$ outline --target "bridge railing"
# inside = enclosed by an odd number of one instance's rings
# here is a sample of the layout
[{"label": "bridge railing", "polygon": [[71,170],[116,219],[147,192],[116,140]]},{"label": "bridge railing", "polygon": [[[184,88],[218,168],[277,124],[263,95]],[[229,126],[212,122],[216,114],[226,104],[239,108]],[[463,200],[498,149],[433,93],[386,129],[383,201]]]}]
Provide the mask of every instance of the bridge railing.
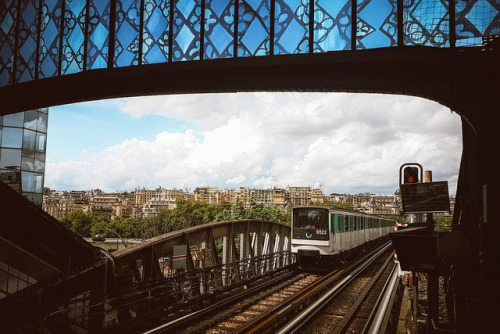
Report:
[{"label": "bridge railing", "polygon": [[0,2],[0,87],[35,80],[92,70],[171,62],[289,54],[320,53],[345,50],[358,50],[385,47],[408,46],[452,47],[481,45],[482,37],[500,34],[500,2],[493,0],[340,0],[333,1],[313,0],[120,0],[13,0]]}]

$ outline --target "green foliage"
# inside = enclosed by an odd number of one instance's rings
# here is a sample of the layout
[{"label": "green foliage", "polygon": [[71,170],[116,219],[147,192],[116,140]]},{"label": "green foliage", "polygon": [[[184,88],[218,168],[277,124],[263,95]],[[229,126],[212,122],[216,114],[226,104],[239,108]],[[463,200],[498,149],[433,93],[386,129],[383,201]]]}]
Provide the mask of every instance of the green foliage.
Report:
[{"label": "green foliage", "polygon": [[452,229],[452,223],[453,217],[451,216],[433,216],[435,231],[440,232],[447,231],[451,231]]},{"label": "green foliage", "polygon": [[236,200],[231,207],[230,216],[231,220],[238,220],[247,219],[247,213],[245,209],[244,205],[240,200]]},{"label": "green foliage", "polygon": [[317,203],[311,203],[311,205],[316,206],[320,206],[333,208],[349,210],[354,210],[354,207],[352,202],[347,202],[327,201],[323,201],[325,202]]},{"label": "green foliage", "polygon": [[182,200],[178,200],[176,208],[169,210],[163,210],[156,216],[143,219],[138,224],[138,233],[141,238],[150,238],[162,234],[190,227],[217,221],[221,218],[225,218],[228,216],[224,212],[225,209],[219,205],[211,205],[202,201]]},{"label": "green foliage", "polygon": [[176,208],[169,210],[162,210],[158,215],[138,220],[131,218],[122,218],[108,219],[94,214],[81,211],[76,211],[65,216],[61,221],[68,228],[83,237],[91,237],[101,233],[104,237],[116,237],[115,232],[123,238],[139,238],[146,239],[170,232],[190,227],[213,222],[246,219],[258,219],[290,225],[291,215],[287,212],[283,212],[276,206],[268,206],[258,203],[252,203],[250,208],[246,209],[242,202],[236,201],[229,210],[220,205],[212,205],[202,201],[184,200],[178,200]]},{"label": "green foliage", "polygon": [[108,230],[114,231],[123,238],[129,238],[136,237],[137,221],[131,218],[117,218],[110,220],[107,218],[90,213],[86,213],[80,210],[71,213],[62,218],[61,221],[65,226],[82,237],[92,237],[97,234],[101,234],[105,237],[116,237],[116,234]]},{"label": "green foliage", "polygon": [[256,203],[254,202],[250,203],[250,208],[246,209],[241,201],[236,201],[231,208],[231,220],[252,219],[264,220],[273,222],[278,223],[282,223],[290,225],[291,217],[291,213],[282,211],[276,206],[267,206],[261,203]]},{"label": "green foliage", "polygon": [[91,232],[91,228],[94,222],[94,218],[91,213],[86,213],[80,210],[71,213],[63,217],[61,220],[62,223],[71,230],[81,236],[90,236]]}]

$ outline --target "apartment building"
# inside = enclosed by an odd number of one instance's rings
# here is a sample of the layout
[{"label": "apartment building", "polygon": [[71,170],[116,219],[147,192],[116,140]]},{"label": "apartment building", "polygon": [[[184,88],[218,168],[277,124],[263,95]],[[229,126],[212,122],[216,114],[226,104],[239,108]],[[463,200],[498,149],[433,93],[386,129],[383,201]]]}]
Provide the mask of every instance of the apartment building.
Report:
[{"label": "apartment building", "polygon": [[[53,191],[45,189],[43,201],[43,209],[53,216],[59,219],[74,211],[79,210],[110,218],[122,217],[120,218],[133,217],[139,219],[156,215],[165,209],[175,209],[178,199],[192,199],[230,207],[234,202],[239,201],[248,209],[253,203],[277,206],[283,210],[290,210],[295,206],[318,204],[328,201],[346,203],[352,203],[355,210],[369,214],[397,215],[400,211],[400,194],[390,195],[377,195],[369,193],[363,193],[354,195],[333,193],[324,197],[322,186],[318,188],[306,187],[289,187],[284,188],[254,189],[242,187],[235,189],[220,189],[213,187],[197,187],[193,193],[177,189],[167,189],[160,187],[152,190],[138,187],[134,192],[105,193],[100,190],[80,191]],[[454,197],[450,197],[450,206],[453,211]]]},{"label": "apartment building", "polygon": [[130,218],[135,217],[134,196],[127,192],[118,193],[102,194],[93,196],[89,196],[88,204],[84,210],[86,212],[91,212],[96,215],[110,219],[119,218]]},{"label": "apartment building", "polygon": [[216,204],[223,205],[225,201],[224,198],[225,198],[223,190],[222,193],[218,188],[202,187],[197,187],[194,192],[194,199],[196,200],[205,202],[209,204]]},{"label": "apartment building", "polygon": [[88,206],[88,195],[84,192],[80,192],[52,191],[46,187],[44,194],[42,204],[42,208],[48,213],[55,218],[60,219],[64,217],[65,215],[75,211],[86,211]]}]

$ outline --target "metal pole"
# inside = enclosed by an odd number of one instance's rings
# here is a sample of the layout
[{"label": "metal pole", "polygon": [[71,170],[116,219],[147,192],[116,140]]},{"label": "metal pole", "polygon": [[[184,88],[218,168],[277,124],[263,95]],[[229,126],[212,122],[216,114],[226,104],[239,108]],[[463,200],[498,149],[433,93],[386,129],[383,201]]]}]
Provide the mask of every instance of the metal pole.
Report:
[{"label": "metal pole", "polygon": [[[439,307],[439,277],[435,270],[428,272],[427,279],[427,288],[428,310],[427,329],[427,333],[433,333],[433,321],[436,325],[438,323]],[[434,228],[433,213],[427,213],[427,222],[429,226],[430,231],[433,235],[435,233]],[[432,182],[432,171],[425,171],[425,182]]]}]

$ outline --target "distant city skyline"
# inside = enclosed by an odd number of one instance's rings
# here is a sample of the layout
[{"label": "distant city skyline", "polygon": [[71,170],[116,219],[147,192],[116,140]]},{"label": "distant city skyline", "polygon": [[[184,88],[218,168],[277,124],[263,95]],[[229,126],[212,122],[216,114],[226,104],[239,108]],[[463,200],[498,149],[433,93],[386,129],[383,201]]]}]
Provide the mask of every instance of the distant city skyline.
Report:
[{"label": "distant city skyline", "polygon": [[460,117],[436,102],[414,97],[389,95],[333,93],[234,93],[156,96],[99,101],[60,106],[50,108],[47,144],[46,187],[57,190],[80,190],[99,189],[108,192],[161,187],[180,189],[202,187],[234,188],[243,187],[262,189],[276,187],[297,186],[324,187],[324,194],[335,193],[353,194],[367,192],[378,194],[394,194],[398,186],[399,167],[405,162],[418,162],[427,170],[432,170],[434,179],[449,181],[450,194],[455,194],[462,149]]}]

